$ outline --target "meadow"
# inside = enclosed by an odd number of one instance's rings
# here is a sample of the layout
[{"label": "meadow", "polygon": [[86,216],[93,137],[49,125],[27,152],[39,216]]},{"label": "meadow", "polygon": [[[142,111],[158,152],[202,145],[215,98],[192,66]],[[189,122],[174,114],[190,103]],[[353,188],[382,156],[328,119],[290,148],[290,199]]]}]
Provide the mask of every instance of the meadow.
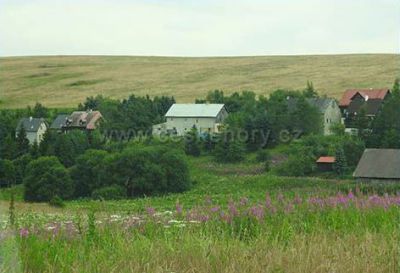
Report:
[{"label": "meadow", "polygon": [[[200,158],[190,158],[189,163],[194,187],[185,193],[118,201],[97,201],[83,200],[66,202],[65,208],[52,207],[46,204],[24,203],[18,194],[14,209],[9,209],[10,190],[2,190],[0,238],[1,272],[400,272],[400,208],[400,196],[397,192],[398,187],[372,187],[352,181],[331,179],[278,177],[264,172],[262,164],[257,163],[250,157],[243,163],[219,165],[205,156]],[[20,186],[16,191],[21,192]]]},{"label": "meadow", "polygon": [[237,91],[251,90],[260,95],[267,95],[277,89],[304,89],[308,80],[313,82],[320,94],[338,98],[347,88],[372,88],[391,87],[395,78],[400,76],[400,55],[380,54],[355,55],[288,56],[223,57],[200,58],[105,56],[54,56],[32,57],[14,57],[0,58],[0,108],[22,108],[40,102],[48,107],[74,107],[88,97],[100,94],[113,98],[122,99],[132,94],[143,96],[173,95],[178,102],[193,102],[194,98],[203,98],[210,90],[221,89],[227,94]]}]

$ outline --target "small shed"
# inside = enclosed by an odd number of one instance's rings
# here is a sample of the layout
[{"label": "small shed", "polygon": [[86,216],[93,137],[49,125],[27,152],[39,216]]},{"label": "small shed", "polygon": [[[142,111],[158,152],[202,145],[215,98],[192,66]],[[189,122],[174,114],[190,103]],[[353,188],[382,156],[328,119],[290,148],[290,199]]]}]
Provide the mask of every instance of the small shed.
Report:
[{"label": "small shed", "polygon": [[317,165],[319,171],[324,172],[329,172],[334,170],[334,165],[336,161],[336,159],[335,157],[327,156],[322,156],[316,161]]},{"label": "small shed", "polygon": [[353,175],[356,179],[364,181],[375,181],[380,182],[384,181],[391,182],[400,182],[400,149],[366,149],[363,154]]}]

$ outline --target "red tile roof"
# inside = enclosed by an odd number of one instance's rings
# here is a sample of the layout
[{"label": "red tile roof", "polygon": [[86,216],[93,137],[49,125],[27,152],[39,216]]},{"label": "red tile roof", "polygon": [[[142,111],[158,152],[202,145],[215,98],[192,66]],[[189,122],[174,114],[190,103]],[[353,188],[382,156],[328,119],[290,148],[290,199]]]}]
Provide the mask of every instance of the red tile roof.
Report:
[{"label": "red tile roof", "polygon": [[335,163],[336,159],[335,157],[325,156],[321,157],[317,160],[317,163]]},{"label": "red tile roof", "polygon": [[380,89],[352,89],[346,90],[342,97],[340,101],[339,106],[345,107],[349,105],[351,101],[351,100],[357,93],[361,94],[364,98],[368,96],[369,99],[381,99],[383,100],[390,91],[388,88],[382,88]]}]

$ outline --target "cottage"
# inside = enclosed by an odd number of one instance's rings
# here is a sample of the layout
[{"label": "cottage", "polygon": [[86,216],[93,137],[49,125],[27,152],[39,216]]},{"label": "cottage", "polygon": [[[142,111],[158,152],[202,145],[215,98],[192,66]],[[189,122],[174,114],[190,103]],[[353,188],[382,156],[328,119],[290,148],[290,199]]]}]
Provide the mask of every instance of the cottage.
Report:
[{"label": "cottage", "polygon": [[[387,99],[390,95],[390,91],[388,88],[374,89],[370,88],[372,89],[352,89],[346,90],[341,99],[339,103],[339,106],[341,110],[343,115],[345,116],[348,111],[348,109],[353,101],[357,104],[355,105],[361,105],[363,101],[364,102],[370,100],[378,100],[383,101]],[[354,110],[354,105],[353,107],[353,112]]]},{"label": "cottage", "polygon": [[334,170],[334,164],[336,163],[336,159],[335,157],[327,156],[322,156],[316,161],[318,169],[321,172],[329,172]]},{"label": "cottage", "polygon": [[35,118],[31,117],[27,118],[21,118],[16,128],[16,136],[18,136],[18,134],[22,127],[25,129],[27,138],[28,139],[30,144],[32,145],[35,141],[39,144],[43,139],[43,137],[47,129],[47,124],[43,118]]},{"label": "cottage", "polygon": [[318,109],[323,117],[323,129],[324,135],[328,135],[332,134],[331,129],[332,125],[341,123],[341,118],[342,118],[340,109],[335,99],[329,98],[309,98],[311,99],[307,99],[307,100],[310,104]]},{"label": "cottage", "polygon": [[[342,122],[342,118],[340,109],[335,99],[329,98],[309,98],[305,100],[312,106],[318,109],[321,114],[323,122],[323,134],[328,135],[332,134],[331,129],[332,125],[336,124],[340,124]],[[288,111],[294,111],[297,106],[298,99],[287,97]]]},{"label": "cottage", "polygon": [[376,181],[387,182],[393,181],[400,182],[400,149],[366,149],[363,154],[353,175],[353,176],[359,180],[366,181]]},{"label": "cottage", "polygon": [[228,115],[226,110],[224,104],[173,104],[165,115],[166,121],[165,123],[153,126],[153,134],[158,135],[165,133],[181,136],[196,127],[200,134],[205,132],[214,133],[219,132],[222,123]]},{"label": "cottage", "polygon": [[347,131],[354,130],[354,122],[361,113],[370,120],[374,119],[381,109],[384,102],[391,94],[389,88],[383,88],[381,89],[351,89],[346,91],[343,95],[341,100],[339,104],[347,130]]}]

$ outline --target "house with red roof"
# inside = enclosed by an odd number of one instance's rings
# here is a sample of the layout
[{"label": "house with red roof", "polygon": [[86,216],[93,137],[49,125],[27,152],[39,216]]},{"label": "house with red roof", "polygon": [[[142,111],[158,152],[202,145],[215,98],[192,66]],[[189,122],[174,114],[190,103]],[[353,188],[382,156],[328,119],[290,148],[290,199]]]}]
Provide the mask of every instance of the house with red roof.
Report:
[{"label": "house with red roof", "polygon": [[362,112],[365,116],[372,120],[380,111],[384,102],[390,95],[390,89],[386,88],[382,88],[380,89],[352,89],[346,90],[341,99],[339,103],[340,108],[343,116],[345,120],[346,127],[352,127],[352,121],[354,121],[354,118]]},{"label": "house with red roof", "polygon": [[376,99],[385,100],[390,93],[390,89],[386,88],[376,89],[371,89],[373,88],[369,89],[350,89],[346,90],[341,99],[339,103],[339,107],[342,109],[347,109],[353,100],[353,99],[358,98],[367,99]]}]

